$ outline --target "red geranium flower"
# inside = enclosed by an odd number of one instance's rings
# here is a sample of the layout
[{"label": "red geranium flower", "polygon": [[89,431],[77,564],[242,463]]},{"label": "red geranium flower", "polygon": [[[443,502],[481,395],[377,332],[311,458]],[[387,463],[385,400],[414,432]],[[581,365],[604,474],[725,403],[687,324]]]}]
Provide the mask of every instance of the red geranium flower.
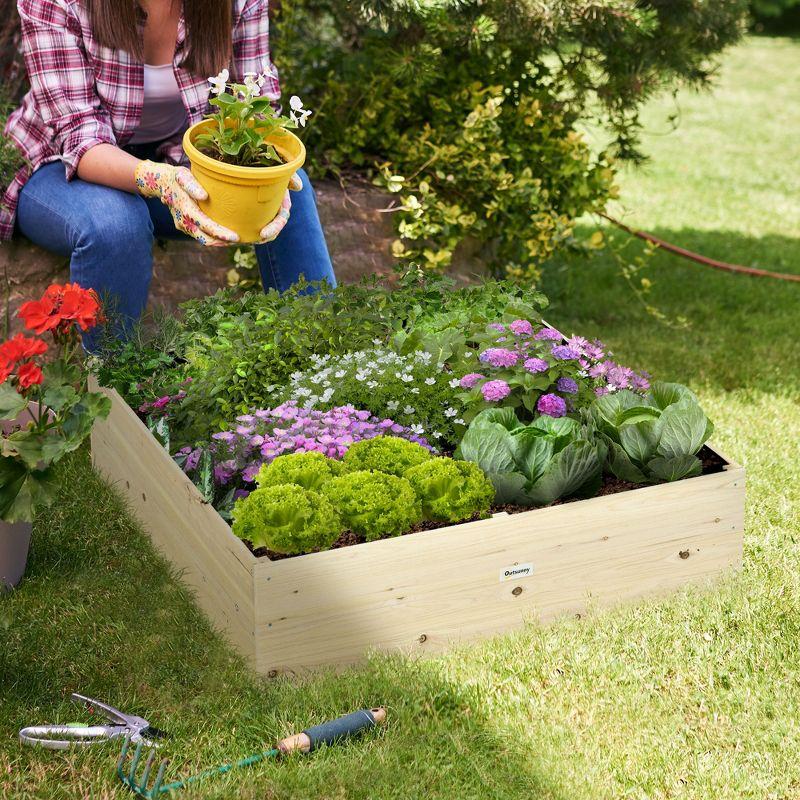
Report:
[{"label": "red geranium flower", "polygon": [[50,286],[39,301],[31,301],[22,305],[18,313],[29,329],[39,333],[50,331],[66,333],[74,323],[84,332],[102,320],[99,301],[96,292],[90,289],[85,289],[75,283],[62,285],[55,284]]},{"label": "red geranium flower", "polygon": [[32,386],[41,384],[43,379],[43,374],[41,368],[36,364],[32,362],[27,362],[18,368],[17,372],[18,386],[21,389],[26,389]]},{"label": "red geranium flower", "polygon": [[12,339],[8,340],[0,345],[0,361],[12,365],[31,358],[36,355],[40,355],[46,352],[48,348],[47,344],[43,340],[27,337],[18,332]]}]

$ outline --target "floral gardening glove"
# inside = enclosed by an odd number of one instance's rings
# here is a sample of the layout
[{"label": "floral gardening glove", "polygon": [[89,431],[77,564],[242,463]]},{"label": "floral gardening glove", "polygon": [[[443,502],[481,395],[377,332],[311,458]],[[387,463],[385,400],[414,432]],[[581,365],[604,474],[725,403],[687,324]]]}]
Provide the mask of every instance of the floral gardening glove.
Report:
[{"label": "floral gardening glove", "polygon": [[[287,191],[282,202],[281,207],[276,217],[263,228],[260,233],[261,237],[261,243],[265,243],[273,241],[282,231],[289,219],[291,206],[291,201],[289,191]],[[289,184],[289,189],[293,191],[300,191],[304,187],[301,178],[296,174],[291,176]]]},{"label": "floral gardening glove", "polygon": [[236,233],[216,223],[198,207],[197,201],[208,199],[207,193],[194,177],[188,168],[153,162],[147,160],[139,163],[135,172],[136,184],[141,195],[145,197],[157,197],[169,208],[177,229],[191,236],[203,245],[218,246],[225,246],[238,241],[239,237]]}]

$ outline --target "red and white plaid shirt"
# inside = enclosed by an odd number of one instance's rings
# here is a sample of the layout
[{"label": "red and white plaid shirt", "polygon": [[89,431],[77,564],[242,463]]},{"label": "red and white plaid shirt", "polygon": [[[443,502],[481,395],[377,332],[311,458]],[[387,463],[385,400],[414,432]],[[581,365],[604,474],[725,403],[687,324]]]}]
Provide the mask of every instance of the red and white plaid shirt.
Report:
[{"label": "red and white plaid shirt", "polygon": [[[34,170],[45,163],[60,160],[64,162],[68,181],[74,177],[80,160],[87,150],[102,142],[123,146],[130,140],[140,121],[144,95],[142,62],[126,52],[101,46],[93,36],[85,4],[76,0],[17,0],[21,20],[23,53],[31,86],[20,107],[10,115],[5,130],[6,137],[15,144],[27,163],[17,174],[0,198],[0,242],[12,236],[19,192]],[[246,72],[263,72],[266,64],[270,65],[268,33],[268,0],[234,0],[232,80],[242,81]],[[179,24],[174,67],[189,125],[198,122],[208,110],[209,88],[206,76],[194,76],[179,66],[184,53],[185,25],[182,15]],[[184,158],[181,142],[182,132],[163,146],[159,154],[167,161],[179,164]],[[263,91],[279,94],[278,80],[270,79]]]}]

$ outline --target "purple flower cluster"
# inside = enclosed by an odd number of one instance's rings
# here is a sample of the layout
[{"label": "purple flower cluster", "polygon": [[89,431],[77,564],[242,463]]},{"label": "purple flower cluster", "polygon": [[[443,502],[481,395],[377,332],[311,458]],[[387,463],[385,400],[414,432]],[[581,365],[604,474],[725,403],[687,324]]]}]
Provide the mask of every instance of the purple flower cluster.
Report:
[{"label": "purple flower cluster", "polygon": [[459,382],[460,387],[466,389],[471,389],[476,385],[478,381],[482,380],[486,377],[479,373],[469,373],[461,378]]},{"label": "purple flower cluster", "polygon": [[497,368],[504,367],[511,367],[516,365],[519,359],[519,354],[505,348],[489,348],[480,353],[479,358],[481,362]]},{"label": "purple flower cluster", "polygon": [[556,418],[565,416],[567,412],[567,406],[565,400],[561,397],[555,394],[544,394],[537,400],[537,409],[541,414]]},{"label": "purple flower cluster", "polygon": [[260,410],[237,417],[235,429],[213,434],[211,447],[215,463],[215,481],[221,485],[229,485],[238,475],[245,484],[252,483],[261,466],[284,454],[299,452],[319,452],[329,457],[340,459],[354,442],[383,435],[389,435],[407,439],[435,451],[423,436],[389,419],[381,419],[364,410],[358,410],[351,406],[340,406],[327,411],[299,408],[295,402],[288,402],[274,409]]},{"label": "purple flower cluster", "polygon": [[481,392],[484,399],[488,402],[496,402],[503,399],[509,395],[511,391],[509,384],[503,380],[492,380],[485,383],[481,388]]}]

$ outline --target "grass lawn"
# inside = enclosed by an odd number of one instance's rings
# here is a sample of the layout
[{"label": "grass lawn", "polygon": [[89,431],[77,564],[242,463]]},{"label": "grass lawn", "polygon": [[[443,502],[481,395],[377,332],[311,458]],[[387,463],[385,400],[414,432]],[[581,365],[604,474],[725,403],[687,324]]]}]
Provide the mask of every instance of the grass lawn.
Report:
[{"label": "grass lawn", "polygon": [[[336,749],[258,767],[207,783],[186,797],[303,798],[549,798],[559,800],[690,798],[800,798],[800,567],[797,540],[800,533],[800,285],[724,274],[659,253],[649,271],[655,304],[670,317],[686,316],[689,328],[668,328],[642,309],[607,256],[548,268],[544,286],[554,301],[547,319],[567,330],[604,337],[622,361],[696,388],[718,426],[714,441],[749,469],[745,568],[714,587],[521,632],[420,663],[380,656],[342,675],[324,674],[300,679],[258,680],[214,635],[113,493],[90,471],[84,454],[67,465],[60,502],[38,521],[28,577],[18,592],[0,602],[0,798],[104,798],[125,796],[113,778],[114,746],[66,754],[30,751],[15,744],[16,730],[26,724],[75,719],[67,693],[78,690],[144,716],[173,734],[162,750],[175,756],[173,776],[258,751],[281,735],[364,705],[389,705],[391,718],[385,733]],[[622,176],[625,220],[715,258],[800,273],[800,195],[798,188],[800,110],[795,95],[800,41],[758,38],[728,54],[716,93],[654,103],[645,114],[650,165]],[[679,108],[681,127],[668,135],[667,115]]]}]

